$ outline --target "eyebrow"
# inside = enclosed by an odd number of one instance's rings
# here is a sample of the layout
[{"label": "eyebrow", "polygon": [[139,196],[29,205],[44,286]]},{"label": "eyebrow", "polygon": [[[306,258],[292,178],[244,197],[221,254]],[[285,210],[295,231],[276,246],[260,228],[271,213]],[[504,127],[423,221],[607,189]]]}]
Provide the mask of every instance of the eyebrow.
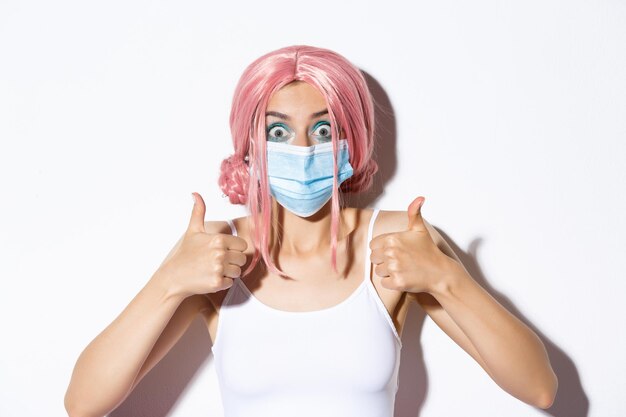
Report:
[{"label": "eyebrow", "polygon": [[[266,117],[269,116],[274,116],[280,118],[284,120],[291,120],[290,116],[287,115],[279,112],[273,111],[270,111],[266,112]],[[311,114],[310,118],[315,118],[323,115],[328,113],[328,112],[327,108],[318,112]]]}]

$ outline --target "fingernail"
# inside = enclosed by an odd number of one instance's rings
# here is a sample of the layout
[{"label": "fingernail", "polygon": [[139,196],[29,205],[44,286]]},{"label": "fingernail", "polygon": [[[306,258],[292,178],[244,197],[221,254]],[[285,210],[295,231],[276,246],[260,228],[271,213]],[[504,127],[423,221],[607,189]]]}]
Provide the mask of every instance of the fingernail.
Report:
[{"label": "fingernail", "polygon": [[196,202],[195,196],[192,192],[191,194],[192,199],[193,201],[194,206]]}]

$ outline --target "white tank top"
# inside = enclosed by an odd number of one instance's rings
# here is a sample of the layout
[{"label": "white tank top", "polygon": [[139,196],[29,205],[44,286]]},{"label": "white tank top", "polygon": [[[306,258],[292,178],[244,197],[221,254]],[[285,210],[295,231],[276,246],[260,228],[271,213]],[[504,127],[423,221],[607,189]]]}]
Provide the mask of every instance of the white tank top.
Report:
[{"label": "white tank top", "polygon": [[[273,308],[264,304],[252,294],[241,279],[235,279],[228,291],[220,308],[215,340],[212,347],[225,417],[392,417],[398,385],[399,368],[402,343],[394,325],[370,278],[371,268],[369,242],[379,209],[375,209],[370,219],[366,243],[365,272],[362,282],[352,294],[339,304],[320,310],[300,312],[290,312]],[[233,235],[237,235],[233,222],[229,220]]]}]

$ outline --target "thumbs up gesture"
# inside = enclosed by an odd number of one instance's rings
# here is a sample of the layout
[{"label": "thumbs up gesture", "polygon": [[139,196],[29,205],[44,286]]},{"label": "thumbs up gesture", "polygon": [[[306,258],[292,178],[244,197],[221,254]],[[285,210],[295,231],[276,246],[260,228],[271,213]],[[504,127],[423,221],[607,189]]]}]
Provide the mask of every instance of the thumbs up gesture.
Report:
[{"label": "thumbs up gesture", "polygon": [[440,250],[432,239],[421,215],[421,208],[425,200],[425,197],[417,197],[409,206],[407,211],[408,219],[408,227],[406,231],[381,234],[370,241],[369,246],[372,251],[370,256],[371,262],[375,265],[374,272],[379,276],[383,278],[381,282],[385,288],[416,293],[421,292],[431,292],[443,275],[447,272],[452,259]]},{"label": "thumbs up gesture", "polygon": [[186,297],[195,294],[214,293],[233,286],[234,279],[240,278],[242,272],[241,268],[246,262],[246,254],[247,244],[244,238],[220,233],[209,233],[205,230],[204,221],[206,207],[202,196],[194,192],[194,204],[188,227],[179,244],[170,256],[163,263],[159,270],[169,279],[170,284],[175,288],[176,292]]}]

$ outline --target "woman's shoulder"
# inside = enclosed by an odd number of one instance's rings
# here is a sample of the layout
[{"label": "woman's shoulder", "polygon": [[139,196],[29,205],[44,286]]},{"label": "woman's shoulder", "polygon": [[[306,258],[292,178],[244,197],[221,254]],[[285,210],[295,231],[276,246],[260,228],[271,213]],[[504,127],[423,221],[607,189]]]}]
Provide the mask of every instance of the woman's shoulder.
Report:
[{"label": "woman's shoulder", "polygon": [[[379,208],[360,208],[354,207],[350,209],[353,210],[357,213],[357,217],[368,219],[372,215],[375,210],[379,210],[377,216],[374,221],[373,234],[375,236],[386,233],[400,232],[408,229],[408,214],[406,210],[390,210]],[[424,219],[425,224],[429,230],[433,229],[431,224]]]},{"label": "woman's shoulder", "polygon": [[374,220],[372,231],[372,237],[384,234],[403,230],[404,222],[408,227],[408,220],[405,220],[401,212],[379,208],[367,209],[371,211],[373,216],[375,210],[378,210],[378,214]]},{"label": "woman's shoulder", "polygon": [[[408,230],[409,221],[408,212],[405,210],[386,210],[380,209],[375,222],[373,233],[374,236],[386,233],[391,233],[404,231]],[[437,233],[431,224],[422,216],[425,224],[431,235]]]},{"label": "woman's shoulder", "polygon": [[236,230],[239,230],[244,228],[249,220],[249,216],[240,216],[242,217],[231,218],[228,220],[213,220],[205,221],[204,224],[206,233],[217,233],[232,234],[232,230],[228,221],[232,222]]},{"label": "woman's shoulder", "polygon": [[206,233],[220,233],[231,234],[231,229],[229,223],[225,220],[210,220],[204,222],[204,225]]}]

